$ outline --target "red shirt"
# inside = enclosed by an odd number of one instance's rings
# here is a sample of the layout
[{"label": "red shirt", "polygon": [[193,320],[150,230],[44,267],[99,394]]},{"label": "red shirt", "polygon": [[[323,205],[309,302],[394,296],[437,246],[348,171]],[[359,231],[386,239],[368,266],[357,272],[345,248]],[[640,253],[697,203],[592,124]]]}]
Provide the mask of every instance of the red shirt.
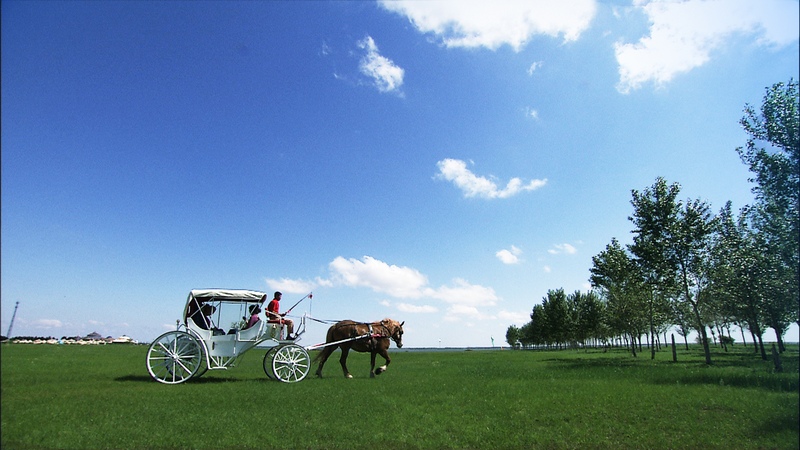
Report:
[{"label": "red shirt", "polygon": [[278,321],[281,319],[279,313],[279,302],[277,299],[273,299],[268,305],[267,310],[267,317],[269,321]]}]

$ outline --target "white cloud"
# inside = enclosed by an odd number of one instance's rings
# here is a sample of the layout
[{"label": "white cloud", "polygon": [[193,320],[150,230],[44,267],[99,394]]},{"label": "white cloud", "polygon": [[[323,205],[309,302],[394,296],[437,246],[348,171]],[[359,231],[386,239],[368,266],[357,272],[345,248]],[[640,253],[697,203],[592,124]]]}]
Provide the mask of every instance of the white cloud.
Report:
[{"label": "white cloud", "polygon": [[388,264],[369,256],[364,256],[361,261],[352,258],[348,259],[338,256],[329,265],[335,283],[353,287],[367,287],[377,292],[385,293],[397,298],[417,298],[421,296],[422,289],[428,282],[426,277],[415,269]]},{"label": "white cloud", "polygon": [[712,51],[722,46],[733,34],[755,35],[757,44],[780,47],[798,40],[798,2],[791,0],[732,0],[720,1],[693,0],[680,2],[670,1],[639,1],[635,3],[648,17],[651,24],[649,35],[641,38],[637,43],[615,43],[615,49],[620,78],[617,87],[619,92],[626,93],[639,88],[645,83],[651,81],[660,86],[670,81],[678,74],[687,72],[708,62]]},{"label": "white cloud", "polygon": [[266,279],[267,284],[271,290],[279,291],[283,293],[300,294],[308,293],[314,289],[317,284],[311,281],[301,280],[294,280],[286,278],[280,279]]},{"label": "white cloud", "polygon": [[538,111],[529,107],[527,107],[525,113],[526,111],[526,116],[534,120],[538,120],[539,119],[539,115]]},{"label": "white cloud", "polygon": [[398,303],[396,306],[397,310],[407,313],[433,313],[438,312],[438,308],[428,305],[416,305],[405,303]]},{"label": "white cloud", "polygon": [[498,298],[495,292],[492,288],[479,285],[474,285],[460,278],[453,279],[453,286],[441,286],[436,289],[427,288],[424,295],[434,298],[453,304],[457,304],[469,306],[491,306],[495,305]]},{"label": "white cloud", "polygon": [[595,0],[577,0],[566,2],[520,0],[507,0],[499,3],[480,0],[430,0],[426,1],[404,0],[381,0],[379,5],[388,10],[406,16],[420,32],[432,34],[448,47],[464,47],[468,48],[483,47],[494,50],[503,45],[509,45],[516,51],[520,51],[533,36],[544,35],[555,37],[562,36],[565,42],[577,40],[581,33],[587,29],[596,12]]},{"label": "white cloud", "polygon": [[527,72],[529,76],[532,76],[534,72],[540,68],[543,64],[543,62],[541,61],[537,61],[533,63],[532,63]]},{"label": "white cloud", "polygon": [[483,318],[486,319],[487,317],[479,311],[476,307],[467,305],[453,305],[447,309],[447,315],[445,316],[445,320],[450,321],[455,321],[459,320],[464,317],[469,318],[474,318],[479,319]]},{"label": "white cloud", "polygon": [[[40,319],[34,320],[31,324],[34,328],[43,329],[47,329],[60,328],[64,325],[60,320],[54,319]],[[173,327],[174,329],[174,324]]]},{"label": "white cloud", "polygon": [[573,254],[577,253],[577,249],[573,246],[565,243],[566,244],[555,244],[552,249],[548,249],[548,253],[553,254]]},{"label": "white cloud", "polygon": [[372,79],[375,85],[380,92],[398,92],[403,83],[404,74],[404,70],[389,59],[381,55],[372,37],[368,36],[357,43],[358,47],[365,50],[366,54],[361,59],[359,67],[361,72]]},{"label": "white cloud", "polygon": [[[463,316],[480,316],[479,309],[496,305],[499,299],[493,288],[474,284],[460,278],[455,278],[450,285],[443,285],[437,288],[430,287],[426,276],[417,270],[409,267],[392,265],[369,256],[365,256],[360,260],[338,256],[329,265],[330,279],[318,279],[314,282],[286,279],[275,280],[267,279],[268,284],[278,290],[289,292],[304,293],[310,291],[315,285],[331,287],[341,286],[354,287],[366,287],[375,292],[402,299],[429,299],[438,300],[448,304],[447,316],[449,320]],[[440,310],[435,306],[406,303],[393,304],[385,299],[380,302],[385,307],[393,307],[402,312],[413,313],[435,313]]]},{"label": "white cloud", "polygon": [[520,327],[530,321],[530,312],[513,312],[502,310],[497,313],[498,320],[499,319],[506,322],[510,322]]},{"label": "white cloud", "polygon": [[543,267],[543,271],[546,273],[551,273],[552,271],[551,267],[546,265],[544,266]]},{"label": "white cloud", "polygon": [[519,257],[522,253],[522,250],[512,245],[510,249],[502,249],[496,253],[496,257],[502,262],[509,265],[521,263]]},{"label": "white cloud", "polygon": [[524,185],[520,178],[512,178],[503,189],[499,189],[495,182],[484,177],[477,176],[468,169],[464,161],[453,159],[443,159],[436,164],[440,171],[437,177],[453,182],[456,186],[463,191],[465,197],[478,197],[490,199],[499,198],[507,198],[524,191],[533,191],[545,185],[547,181],[546,179],[541,180],[535,179]]}]

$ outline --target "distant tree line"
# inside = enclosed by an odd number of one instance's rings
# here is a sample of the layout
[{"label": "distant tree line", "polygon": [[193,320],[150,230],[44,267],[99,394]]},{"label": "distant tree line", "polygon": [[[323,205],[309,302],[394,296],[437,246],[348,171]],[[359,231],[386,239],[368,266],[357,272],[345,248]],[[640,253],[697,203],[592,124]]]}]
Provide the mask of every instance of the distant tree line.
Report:
[{"label": "distant tree line", "polygon": [[508,327],[506,338],[511,346],[519,342],[526,346],[628,345],[634,357],[644,335],[654,359],[660,335],[673,326],[684,339],[692,331],[696,331],[708,364],[712,363],[709,346],[710,339],[724,346],[732,343],[731,327],[735,325],[751,334],[755,352],[768,359],[761,336],[771,327],[777,336],[779,351],[784,352],[783,336],[792,322],[800,324],[800,104],[797,81],[791,80],[768,87],[759,112],[747,104],[740,122],[749,137],[745,147],[735,149],[753,175],[755,202],[734,213],[730,201],[715,215],[708,203],[699,199],[679,200],[680,185],[658,177],[653,185],[641,191],[632,190],[633,213],[629,218],[634,225],[632,244],[623,247],[615,237],[603,251],[593,257],[590,280],[593,288],[592,292],[565,294],[563,289],[550,290],[541,303],[533,308],[530,322],[521,327]]}]

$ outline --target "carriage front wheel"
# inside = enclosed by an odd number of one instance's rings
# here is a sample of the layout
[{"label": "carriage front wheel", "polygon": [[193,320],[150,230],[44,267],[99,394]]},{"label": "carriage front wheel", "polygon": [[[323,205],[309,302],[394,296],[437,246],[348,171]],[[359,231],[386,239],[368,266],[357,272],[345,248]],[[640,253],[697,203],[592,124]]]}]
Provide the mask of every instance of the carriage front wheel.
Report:
[{"label": "carriage front wheel", "polygon": [[272,361],[272,372],[278,380],[289,383],[298,382],[304,379],[309,372],[311,364],[311,360],[309,355],[305,348],[295,344],[289,344],[278,347],[273,356]]},{"label": "carriage front wheel", "polygon": [[167,384],[178,384],[186,381],[196,375],[205,362],[203,354],[203,347],[197,338],[188,333],[181,331],[171,331],[161,335],[151,344],[147,353],[147,361],[148,371],[153,379],[159,382]]}]

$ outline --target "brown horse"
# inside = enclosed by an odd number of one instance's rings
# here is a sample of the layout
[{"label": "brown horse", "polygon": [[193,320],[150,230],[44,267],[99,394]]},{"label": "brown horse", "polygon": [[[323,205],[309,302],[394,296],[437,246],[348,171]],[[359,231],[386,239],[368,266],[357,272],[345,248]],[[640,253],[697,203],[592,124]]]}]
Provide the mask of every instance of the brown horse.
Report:
[{"label": "brown horse", "polygon": [[[315,357],[315,361],[320,361],[315,375],[321,378],[323,366],[328,358],[337,348],[341,348],[342,352],[340,363],[346,378],[353,378],[347,369],[346,362],[348,354],[351,349],[360,352],[371,352],[371,364],[370,377],[384,373],[391,361],[387,351],[390,346],[390,339],[395,341],[398,348],[402,347],[403,324],[388,318],[379,322],[367,323],[361,323],[348,320],[338,322],[329,328],[326,339],[326,343],[341,343],[327,346]],[[375,362],[377,353],[385,359],[385,364],[375,371]]]}]

